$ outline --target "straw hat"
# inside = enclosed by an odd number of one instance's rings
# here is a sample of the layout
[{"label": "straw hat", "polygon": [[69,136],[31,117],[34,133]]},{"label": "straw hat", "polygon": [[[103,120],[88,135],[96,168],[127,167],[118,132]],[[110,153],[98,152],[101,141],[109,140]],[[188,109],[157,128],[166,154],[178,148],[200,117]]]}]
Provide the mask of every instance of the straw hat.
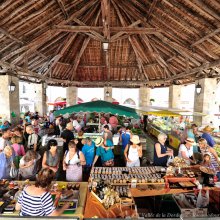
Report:
[{"label": "straw hat", "polygon": [[184,141],[187,143],[192,144],[190,145],[195,145],[196,144],[193,138],[189,138],[189,137]]},{"label": "straw hat", "polygon": [[208,125],[205,127],[204,126],[203,132],[211,132],[215,129],[213,128]]},{"label": "straw hat", "polygon": [[133,135],[131,139],[129,140],[134,144],[139,144],[140,142],[139,136],[137,135]]},{"label": "straw hat", "polygon": [[97,137],[96,141],[95,139],[95,144],[97,147],[101,146],[104,141],[105,140],[101,137]]}]

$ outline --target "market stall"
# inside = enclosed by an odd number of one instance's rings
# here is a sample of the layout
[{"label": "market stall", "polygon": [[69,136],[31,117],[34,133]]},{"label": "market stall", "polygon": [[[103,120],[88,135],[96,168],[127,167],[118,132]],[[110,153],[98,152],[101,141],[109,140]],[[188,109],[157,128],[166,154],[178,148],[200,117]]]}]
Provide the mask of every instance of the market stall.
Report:
[{"label": "market stall", "polygon": [[[50,192],[54,201],[54,205],[59,208],[67,202],[70,202],[70,207],[61,215],[64,217],[72,216],[70,217],[75,218],[84,219],[84,211],[87,193],[88,183],[84,182],[77,183],[73,182],[62,182],[56,181],[58,182],[53,182],[53,184]],[[15,210],[15,204],[22,189],[27,185],[32,183],[28,181],[18,181],[10,182],[6,180],[0,180],[0,190],[1,194],[0,199],[0,215],[2,219],[4,215],[5,216],[18,216],[19,212]]]}]

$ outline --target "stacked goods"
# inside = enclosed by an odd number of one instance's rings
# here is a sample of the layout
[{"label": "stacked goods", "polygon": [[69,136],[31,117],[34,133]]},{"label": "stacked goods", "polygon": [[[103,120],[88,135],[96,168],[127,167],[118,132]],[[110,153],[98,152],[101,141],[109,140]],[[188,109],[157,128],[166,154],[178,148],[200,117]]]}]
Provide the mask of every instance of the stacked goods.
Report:
[{"label": "stacked goods", "polygon": [[185,160],[183,158],[175,157],[173,161],[173,165],[176,167],[179,167],[184,168],[189,166],[187,165]]},{"label": "stacked goods", "polygon": [[157,171],[156,167],[136,167],[132,168],[124,167],[110,167],[112,168],[101,167],[97,168],[97,167],[92,169],[91,174],[90,173],[91,180],[102,179],[107,181],[108,183],[113,185],[116,184],[126,185],[131,183],[133,179],[136,179],[138,184],[143,183],[164,183],[164,179],[162,177],[161,179],[161,174]]}]

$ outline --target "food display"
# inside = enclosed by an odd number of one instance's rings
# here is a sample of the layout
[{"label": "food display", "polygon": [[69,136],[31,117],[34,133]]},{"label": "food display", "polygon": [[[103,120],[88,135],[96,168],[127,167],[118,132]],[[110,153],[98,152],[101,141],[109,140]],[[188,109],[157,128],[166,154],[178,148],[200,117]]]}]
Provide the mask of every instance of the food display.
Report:
[{"label": "food display", "polygon": [[202,172],[210,175],[214,175],[215,174],[214,170],[207,167],[201,166],[200,169]]},{"label": "food display", "polygon": [[137,180],[138,185],[139,184],[143,183],[164,183],[164,180],[161,175],[159,167],[155,167],[151,166],[153,167],[131,167],[133,168],[127,167],[96,167],[91,170],[90,178],[92,182],[100,179],[107,181],[105,182],[112,185],[129,185],[132,181],[133,179]]},{"label": "food display", "polygon": [[153,125],[160,129],[164,131],[170,132],[171,131],[171,127],[170,123],[169,123],[165,120],[161,118],[157,118],[153,120],[152,123]]},{"label": "food display", "polygon": [[[3,179],[4,180],[0,180],[0,213],[13,213],[15,210],[15,205],[18,198],[24,188],[25,187],[30,184],[29,180],[23,181],[10,181]],[[52,185],[50,192],[54,201],[54,206],[57,207],[61,207],[66,203],[70,203],[68,210],[74,210],[78,207],[79,197],[80,183],[62,183],[54,182]]]},{"label": "food display", "polygon": [[217,143],[214,147],[215,150],[218,155],[219,158],[220,156],[220,145],[218,144]]},{"label": "food display", "polygon": [[185,160],[184,159],[179,157],[175,157],[173,161],[173,164],[175,167],[179,167],[184,168],[189,166],[187,165]]}]

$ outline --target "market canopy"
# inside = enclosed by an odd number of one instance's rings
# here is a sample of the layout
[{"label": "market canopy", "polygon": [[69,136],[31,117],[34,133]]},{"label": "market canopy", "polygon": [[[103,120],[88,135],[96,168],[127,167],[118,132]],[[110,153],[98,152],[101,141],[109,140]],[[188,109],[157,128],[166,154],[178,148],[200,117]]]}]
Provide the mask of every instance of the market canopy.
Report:
[{"label": "market canopy", "polygon": [[127,117],[134,118],[138,119],[139,117],[135,109],[124,106],[112,104],[112,103],[106,101],[98,100],[99,101],[95,101],[84,103],[79,104],[71,106],[68,107],[57,111],[55,111],[54,115],[56,116],[68,114],[83,112],[88,112],[93,113],[91,112],[104,113],[108,113],[121,116]]},{"label": "market canopy", "polygon": [[165,116],[163,117],[168,116],[177,117],[182,116],[180,114],[170,111],[166,110],[162,110],[158,111],[157,110],[153,111],[143,112],[143,115],[150,115],[161,116]]}]

